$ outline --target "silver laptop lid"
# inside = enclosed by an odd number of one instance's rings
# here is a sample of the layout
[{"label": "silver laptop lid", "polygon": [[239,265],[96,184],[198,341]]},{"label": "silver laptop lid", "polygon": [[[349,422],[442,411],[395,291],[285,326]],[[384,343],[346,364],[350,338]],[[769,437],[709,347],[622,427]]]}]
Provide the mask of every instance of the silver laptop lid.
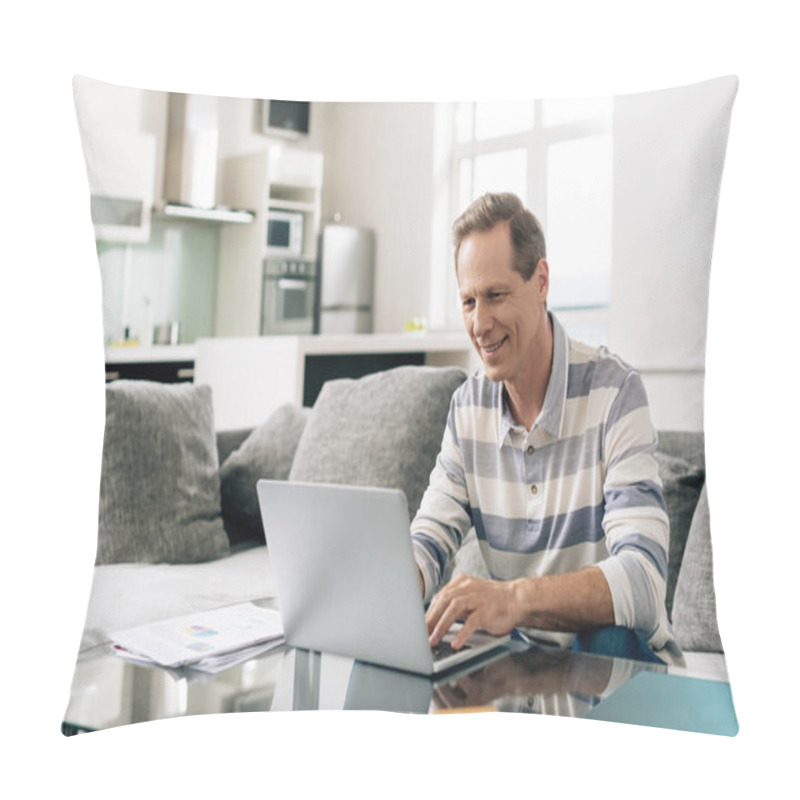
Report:
[{"label": "silver laptop lid", "polygon": [[291,646],[348,656],[369,662],[428,675],[434,670],[424,617],[424,610],[411,543],[406,498],[400,490],[260,480],[256,486],[287,643]]}]

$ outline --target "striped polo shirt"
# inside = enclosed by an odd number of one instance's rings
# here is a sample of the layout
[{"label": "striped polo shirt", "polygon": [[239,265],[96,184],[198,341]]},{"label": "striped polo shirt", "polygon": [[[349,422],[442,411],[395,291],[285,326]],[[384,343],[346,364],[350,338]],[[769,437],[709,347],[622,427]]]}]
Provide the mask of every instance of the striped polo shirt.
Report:
[{"label": "striped polo shirt", "polygon": [[[502,385],[479,373],[467,379],[453,396],[439,456],[420,507],[411,526],[415,557],[424,577],[426,602],[437,590],[462,539],[473,526],[491,578],[499,580],[567,573],[595,564],[603,571],[611,592],[616,624],[637,630],[655,651],[666,647],[680,658],[665,609],[669,523],[654,452],[657,440],[640,374],[603,347],[592,347],[570,340],[552,312],[553,364],[542,410],[530,432],[513,420]],[[574,635],[530,630],[534,637],[569,645]]]}]

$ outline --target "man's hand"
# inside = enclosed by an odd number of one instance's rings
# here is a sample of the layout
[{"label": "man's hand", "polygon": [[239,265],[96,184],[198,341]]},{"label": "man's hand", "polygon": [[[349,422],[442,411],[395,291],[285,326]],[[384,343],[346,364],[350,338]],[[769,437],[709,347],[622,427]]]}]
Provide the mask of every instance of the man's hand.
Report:
[{"label": "man's hand", "polygon": [[515,580],[510,582],[485,580],[460,574],[435,595],[426,614],[426,619],[431,646],[438,644],[454,622],[463,620],[463,627],[453,639],[452,645],[453,649],[459,649],[476,630],[483,630],[494,635],[508,634],[518,623],[518,606]]},{"label": "man's hand", "polygon": [[508,634],[514,627],[527,627],[547,630],[575,632],[589,628],[615,624],[612,596],[602,570],[595,565],[576,572],[532,578],[519,578],[511,581],[485,580],[461,575],[454,579],[435,595],[425,616],[431,644],[435,646],[455,621],[463,621],[464,625],[451,644],[455,648],[461,647],[473,632],[480,629],[494,635]]}]

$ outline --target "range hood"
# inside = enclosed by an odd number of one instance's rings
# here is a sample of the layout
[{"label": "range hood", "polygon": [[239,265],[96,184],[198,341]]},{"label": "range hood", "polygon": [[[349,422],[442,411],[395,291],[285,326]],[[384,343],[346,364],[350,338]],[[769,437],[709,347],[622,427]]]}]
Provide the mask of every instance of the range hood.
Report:
[{"label": "range hood", "polygon": [[218,222],[251,222],[256,215],[252,211],[216,205],[218,142],[219,135],[218,116],[218,98],[211,96],[170,93],[168,97],[166,149],[163,201],[157,210],[170,217]]}]

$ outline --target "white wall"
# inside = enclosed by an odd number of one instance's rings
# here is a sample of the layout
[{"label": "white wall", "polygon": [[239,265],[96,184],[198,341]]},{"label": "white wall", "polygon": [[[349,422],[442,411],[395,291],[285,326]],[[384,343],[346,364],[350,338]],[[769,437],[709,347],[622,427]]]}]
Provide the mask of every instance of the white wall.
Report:
[{"label": "white wall", "polygon": [[323,193],[323,214],[341,213],[344,223],[374,228],[376,235],[375,331],[381,333],[399,332],[410,317],[427,317],[429,303],[434,115],[434,104],[402,103],[338,103],[328,106],[329,137],[325,154],[325,179]]},{"label": "white wall", "polygon": [[702,430],[709,275],[723,159],[728,132],[726,119],[732,100],[732,80],[722,79],[689,87],[616,98],[614,114],[614,178],[612,287],[608,346],[642,372],[657,428]]}]

